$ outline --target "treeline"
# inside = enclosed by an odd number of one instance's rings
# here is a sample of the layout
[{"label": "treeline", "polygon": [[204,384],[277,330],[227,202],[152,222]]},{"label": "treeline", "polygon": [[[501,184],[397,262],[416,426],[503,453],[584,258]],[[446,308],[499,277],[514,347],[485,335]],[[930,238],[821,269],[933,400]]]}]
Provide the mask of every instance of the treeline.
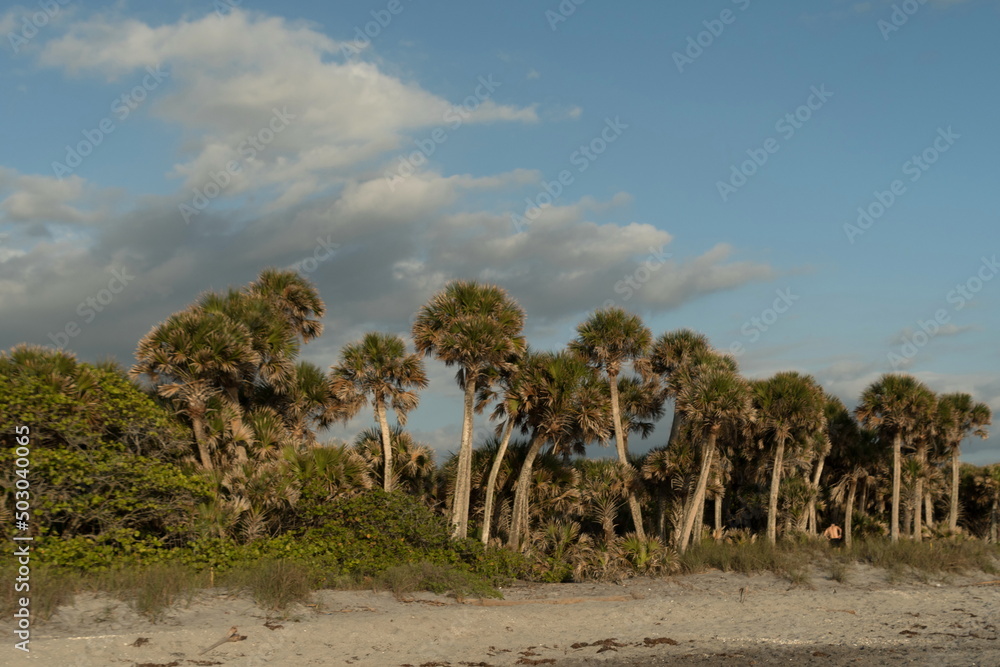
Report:
[{"label": "treeline", "polygon": [[[622,568],[646,571],[672,569],[676,556],[704,539],[777,541],[782,536],[818,534],[829,523],[842,524],[848,543],[858,535],[888,535],[890,539],[979,538],[997,542],[1000,519],[1000,464],[981,468],[959,465],[961,443],[969,436],[987,437],[991,410],[964,392],[938,395],[910,375],[888,373],[866,388],[852,412],[808,375],[786,371],[760,381],[744,378],[734,358],[714,350],[705,336],[686,329],[654,335],[636,315],[614,307],[593,312],[562,351],[534,351],[524,339],[525,311],[499,286],[453,281],[419,310],[412,325],[413,351],[397,336],[374,331],[345,347],[327,370],[300,360],[301,347],[321,335],[325,306],[314,286],[294,272],[269,269],[244,288],[208,293],[152,329],[139,343],[133,367],[79,362],[67,351],[22,345],[0,354],[0,427],[5,443],[1,532],[10,534],[14,509],[13,436],[18,424],[32,428],[32,531],[38,538],[40,556],[55,563],[100,567],[127,556],[141,562],[182,550],[192,562],[221,566],[225,554],[292,554],[337,562],[342,570],[383,567],[393,559],[427,558],[495,565],[514,552],[526,554],[542,576],[557,579],[607,575]],[[451,458],[436,467],[432,451],[404,429],[428,382],[424,359],[433,357],[454,368],[462,393],[462,435]],[[350,443],[319,443],[316,431],[362,412],[371,412],[374,425]],[[664,443],[639,457],[629,453],[630,438],[646,438],[669,410],[672,424]],[[416,526],[373,537],[376,527],[352,521],[350,510]],[[587,460],[584,446],[595,443],[614,448],[614,459]],[[485,442],[473,442],[475,421],[490,420],[496,435]],[[437,537],[447,522],[450,547]],[[327,544],[332,533],[341,536],[337,550]]]}]

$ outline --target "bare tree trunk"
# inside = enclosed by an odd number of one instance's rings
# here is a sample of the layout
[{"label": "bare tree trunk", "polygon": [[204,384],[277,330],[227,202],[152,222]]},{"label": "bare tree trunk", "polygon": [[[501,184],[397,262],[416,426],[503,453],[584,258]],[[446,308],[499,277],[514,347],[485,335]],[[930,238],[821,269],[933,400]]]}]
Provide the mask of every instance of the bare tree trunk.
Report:
[{"label": "bare tree trunk", "polygon": [[719,427],[714,425],[710,430],[703,451],[701,469],[691,506],[685,517],[678,545],[681,553],[685,552],[689,543],[696,518],[698,510],[704,497],[715,449]]},{"label": "bare tree trunk", "polygon": [[[626,466],[630,466],[627,456],[627,448],[623,431],[620,409],[617,381],[617,374],[608,373],[609,379],[614,430],[617,449],[620,462]],[[636,533],[641,540],[645,539],[643,524],[640,507],[634,491],[629,489],[628,502]]]},{"label": "bare tree trunk", "polygon": [[466,370],[464,380],[464,406],[462,440],[457,465],[456,483],[453,503],[452,520],[453,529],[452,538],[465,538],[468,533],[468,522],[471,487],[472,444],[473,430],[473,414],[475,395],[475,374]]},{"label": "bare tree trunk", "polygon": [[714,527],[715,539],[720,542],[722,538],[722,515],[724,492],[723,492],[716,495],[714,501]]},{"label": "bare tree trunk", "polygon": [[660,537],[664,544],[667,544],[666,523],[666,501],[664,496],[661,491],[658,495],[658,529]]},{"label": "bare tree trunk", "polygon": [[202,466],[207,470],[213,470],[213,465],[206,440],[204,419],[200,416],[192,417],[192,426]]},{"label": "bare tree trunk", "polygon": [[375,396],[375,413],[380,426],[383,455],[383,490],[386,492],[392,492],[392,481],[393,473],[392,456],[391,435],[389,428],[386,412],[386,407],[381,397]]},{"label": "bare tree trunk", "polygon": [[533,463],[543,445],[543,439],[534,434],[517,480],[510,533],[508,540],[508,547],[520,550],[522,537],[527,535],[529,526],[529,510],[531,482]]},{"label": "bare tree trunk", "polygon": [[825,464],[826,456],[820,452],[812,481],[812,494],[807,512],[807,530],[814,536],[818,534],[816,508],[820,485],[821,477]]},{"label": "bare tree trunk", "polygon": [[513,432],[514,422],[513,418],[508,417],[500,447],[496,454],[489,476],[487,485],[486,494],[482,535],[482,541],[484,545],[489,543],[491,529],[493,508],[495,496],[496,481]]},{"label": "bare tree trunk", "polygon": [[933,529],[935,524],[934,517],[934,505],[933,496],[929,488],[924,495],[924,520],[925,524],[929,529]]},{"label": "bare tree trunk", "polygon": [[917,447],[916,458],[920,466],[914,485],[912,504],[913,504],[913,539],[919,542],[922,540],[922,517],[923,495],[923,482],[924,464],[926,460],[926,447],[922,445]]},{"label": "bare tree trunk", "polygon": [[783,462],[785,443],[785,437],[779,437],[776,444],[769,497],[767,524],[767,540],[772,544],[776,544],[776,532],[777,508]]},{"label": "bare tree trunk", "polygon": [[896,543],[899,539],[900,481],[901,473],[901,451],[902,439],[901,434],[896,432],[893,442],[893,454],[892,473],[893,477],[892,488],[892,497],[890,527],[890,536],[891,542]]},{"label": "bare tree trunk", "polygon": [[852,533],[853,511],[857,482],[853,479],[849,484],[845,510],[844,529],[844,543],[847,548],[850,548],[852,544]]},{"label": "bare tree trunk", "polygon": [[959,492],[959,446],[953,446],[951,460],[951,474],[952,478],[951,491],[949,521],[949,528],[952,533],[956,532],[957,528]]},{"label": "bare tree trunk", "polygon": [[680,426],[683,416],[677,404],[676,397],[674,400],[674,412],[667,444],[667,450],[671,452],[671,448],[675,442],[678,435]]}]

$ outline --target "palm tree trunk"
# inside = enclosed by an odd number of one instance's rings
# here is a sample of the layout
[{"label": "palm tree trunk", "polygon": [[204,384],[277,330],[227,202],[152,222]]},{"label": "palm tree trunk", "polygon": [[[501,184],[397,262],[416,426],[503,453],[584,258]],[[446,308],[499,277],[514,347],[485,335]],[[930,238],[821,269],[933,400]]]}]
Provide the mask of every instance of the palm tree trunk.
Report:
[{"label": "palm tree trunk", "polygon": [[958,507],[959,493],[959,449],[956,445],[952,447],[951,468],[951,474],[952,478],[950,503],[949,526],[949,530],[954,534],[957,530]]},{"label": "palm tree trunk", "polygon": [[[617,373],[608,373],[612,407],[612,414],[616,444],[620,462],[626,466],[630,465],[627,456],[627,451],[621,418],[617,380]],[[628,498],[628,502],[636,533],[640,540],[645,540],[645,537],[640,507],[634,491],[630,489]]]},{"label": "palm tree trunk", "polygon": [[890,536],[891,542],[896,543],[899,539],[899,523],[901,468],[901,454],[902,436],[898,431],[893,440],[892,496],[890,526]]},{"label": "palm tree trunk", "polygon": [[668,451],[672,451],[671,449],[678,435],[682,418],[682,414],[675,398],[674,405],[674,412],[667,444]]},{"label": "palm tree trunk", "polygon": [[932,492],[928,489],[924,495],[924,520],[925,524],[929,529],[933,529],[935,524],[934,515],[934,500]]},{"label": "palm tree trunk", "polygon": [[667,544],[666,517],[666,499],[663,493],[659,491],[658,496],[658,529],[660,537],[664,544]]},{"label": "palm tree trunk", "polygon": [[534,434],[518,477],[512,514],[511,530],[508,540],[508,546],[513,549],[520,549],[522,537],[527,535],[529,526],[528,526],[530,491],[533,463],[543,445],[543,439]]},{"label": "palm tree trunk", "polygon": [[808,521],[807,530],[814,536],[818,533],[817,524],[816,506],[819,492],[821,477],[824,468],[826,456],[820,453],[819,457],[812,481],[812,495],[810,499],[807,513],[808,517]]},{"label": "palm tree trunk", "polygon": [[918,446],[916,454],[917,461],[921,464],[915,481],[913,493],[913,539],[919,542],[922,540],[922,518],[923,496],[923,469],[926,458],[926,446]]},{"label": "palm tree trunk", "polygon": [[457,467],[454,497],[453,501],[452,520],[453,529],[452,538],[467,538],[468,530],[469,505],[471,490],[472,439],[473,435],[473,415],[475,395],[475,373],[465,368],[464,375],[464,404],[462,437]]},{"label": "palm tree trunk", "polygon": [[773,465],[768,507],[767,530],[767,540],[772,544],[776,544],[776,531],[777,509],[785,445],[785,437],[779,437],[777,440]]},{"label": "palm tree trunk", "polygon": [[714,424],[710,430],[703,451],[701,469],[693,498],[682,528],[679,543],[679,552],[684,553],[688,546],[698,510],[704,497],[716,445],[719,426]]},{"label": "palm tree trunk", "polygon": [[852,532],[853,510],[857,483],[853,478],[849,485],[845,510],[844,529],[844,541],[845,547],[850,548],[852,544]]},{"label": "palm tree trunk", "polygon": [[721,541],[722,535],[722,515],[724,491],[716,495],[714,501],[714,528],[715,538],[717,541]]},{"label": "palm tree trunk", "polygon": [[487,485],[482,533],[482,541],[484,545],[488,544],[490,537],[496,482],[501,466],[513,432],[514,422],[513,418],[508,417],[500,447],[497,452],[490,472]]},{"label": "palm tree trunk", "polygon": [[206,441],[205,430],[205,424],[203,418],[199,416],[192,416],[191,418],[194,435],[199,454],[203,468],[207,470],[213,470],[213,465]]},{"label": "palm tree trunk", "polygon": [[392,492],[392,480],[393,474],[391,439],[384,401],[381,396],[375,396],[375,413],[380,427],[383,453],[383,490],[386,492]]}]

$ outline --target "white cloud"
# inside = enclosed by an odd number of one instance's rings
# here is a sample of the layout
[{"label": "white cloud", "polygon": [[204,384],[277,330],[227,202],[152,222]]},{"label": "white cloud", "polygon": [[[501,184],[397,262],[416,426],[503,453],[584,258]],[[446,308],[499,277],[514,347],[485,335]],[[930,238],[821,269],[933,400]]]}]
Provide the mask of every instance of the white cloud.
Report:
[{"label": "white cloud", "polygon": [[[340,59],[339,44],[307,24],[235,10],[222,21],[213,15],[155,27],[133,19],[94,19],[74,25],[67,34],[48,43],[40,57],[42,64],[79,75],[97,73],[111,81],[153,65],[169,72],[168,81],[150,104],[152,115],[184,128],[186,159],[175,166],[172,176],[184,179],[184,189],[198,188],[233,159],[243,167],[226,189],[225,196],[296,182],[296,188],[284,192],[280,205],[291,205],[346,177],[389,151],[398,150],[407,134],[417,129],[460,123],[538,122],[536,108],[501,104],[505,84],[487,72],[469,82],[466,97],[451,102],[385,73],[375,63]],[[247,139],[265,131],[277,108],[292,119],[264,148],[248,158]]]}]

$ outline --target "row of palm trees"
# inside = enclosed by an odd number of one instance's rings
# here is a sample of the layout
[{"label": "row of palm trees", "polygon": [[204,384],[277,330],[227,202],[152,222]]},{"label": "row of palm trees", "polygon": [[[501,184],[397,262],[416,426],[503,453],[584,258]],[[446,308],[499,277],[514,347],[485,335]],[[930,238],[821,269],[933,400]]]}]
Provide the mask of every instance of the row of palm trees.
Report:
[{"label": "row of palm trees", "polygon": [[[507,544],[521,548],[530,537],[535,463],[542,454],[568,460],[591,443],[614,444],[631,528],[641,543],[649,527],[684,552],[700,531],[707,498],[715,502],[715,527],[720,530],[728,486],[751,483],[730,478],[746,468],[733,463],[754,458],[767,470],[766,538],[777,540],[781,498],[798,492],[804,499],[795,527],[816,533],[824,487],[843,500],[848,537],[857,497],[891,449],[890,537],[899,540],[904,448],[913,452],[905,464],[912,467],[912,535],[920,540],[927,494],[923,482],[941,466],[941,451],[947,450],[951,471],[949,527],[957,529],[960,445],[969,434],[986,438],[991,410],[967,394],[936,395],[911,375],[886,374],[865,390],[853,415],[810,376],[787,371],[759,381],[741,377],[735,360],[714,350],[705,336],[687,329],[664,333],[656,339],[640,318],[619,308],[599,309],[577,327],[575,338],[561,351],[535,351],[524,338],[525,312],[501,287],[457,280],[433,296],[417,313],[412,328],[413,354],[399,336],[373,332],[344,347],[328,373],[296,359],[302,344],[320,335],[324,306],[314,287],[295,273],[267,269],[247,288],[203,295],[197,303],[154,328],[139,344],[132,374],[150,379],[161,396],[174,402],[191,424],[199,466],[209,470],[276,460],[287,447],[317,448],[314,429],[350,419],[367,406],[373,410],[380,455],[367,458],[381,467],[381,488],[391,492],[399,475],[395,441],[428,382],[423,357],[431,356],[454,368],[463,396],[461,437],[446,501],[454,538],[468,537],[472,520],[479,516],[479,538],[489,543],[503,514]],[[638,461],[629,454],[629,435],[649,435],[672,401],[673,418],[667,444]],[[497,435],[489,466],[478,471],[473,440],[476,416],[490,408]],[[512,447],[520,459],[508,514],[498,513],[498,495]],[[649,524],[643,518],[643,500],[650,500],[651,488],[658,520]],[[825,473],[828,457],[835,460],[838,478]],[[667,480],[681,492],[671,494],[656,485]],[[516,432],[525,440],[511,446]],[[397,419],[390,427],[389,408]]]}]

